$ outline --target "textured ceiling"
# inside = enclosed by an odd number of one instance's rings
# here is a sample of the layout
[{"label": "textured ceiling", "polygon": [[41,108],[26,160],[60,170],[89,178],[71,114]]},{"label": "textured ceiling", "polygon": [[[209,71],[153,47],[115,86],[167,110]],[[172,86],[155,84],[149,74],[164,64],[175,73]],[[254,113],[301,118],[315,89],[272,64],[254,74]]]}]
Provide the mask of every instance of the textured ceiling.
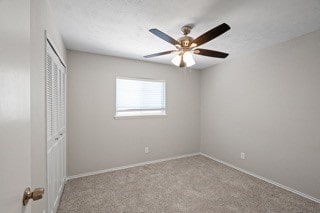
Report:
[{"label": "textured ceiling", "polygon": [[[200,47],[218,50],[230,53],[230,55],[226,60],[250,53],[259,49],[273,45],[316,30],[320,29],[320,0],[198,0],[50,0],[61,33],[68,49],[141,60],[170,64],[174,55],[162,56],[151,59],[143,59],[143,55],[174,49],[172,45],[151,34],[148,29],[157,28],[175,38],[181,37],[180,28],[186,24],[195,24],[190,34],[194,38],[216,26],[224,22],[231,26],[231,30],[219,37]],[[195,56],[196,64],[194,68],[202,69],[224,61],[223,59],[218,59],[202,56]]]}]

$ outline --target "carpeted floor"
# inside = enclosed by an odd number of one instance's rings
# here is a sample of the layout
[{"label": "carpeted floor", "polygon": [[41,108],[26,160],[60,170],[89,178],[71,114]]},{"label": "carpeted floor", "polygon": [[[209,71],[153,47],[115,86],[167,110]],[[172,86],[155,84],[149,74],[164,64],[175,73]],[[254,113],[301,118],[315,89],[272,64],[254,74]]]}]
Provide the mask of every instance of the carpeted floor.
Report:
[{"label": "carpeted floor", "polygon": [[116,213],[120,212],[133,213],[143,212],[150,213],[166,212],[170,213],[189,212],[195,213],[210,212],[221,212],[225,213],[232,212],[259,213],[258,212],[300,213],[305,212],[320,212],[320,205],[307,199],[245,174],[225,166],[201,155],[169,161],[101,174],[70,180],[66,184],[59,208],[57,213],[69,213],[73,212],[78,213]]}]

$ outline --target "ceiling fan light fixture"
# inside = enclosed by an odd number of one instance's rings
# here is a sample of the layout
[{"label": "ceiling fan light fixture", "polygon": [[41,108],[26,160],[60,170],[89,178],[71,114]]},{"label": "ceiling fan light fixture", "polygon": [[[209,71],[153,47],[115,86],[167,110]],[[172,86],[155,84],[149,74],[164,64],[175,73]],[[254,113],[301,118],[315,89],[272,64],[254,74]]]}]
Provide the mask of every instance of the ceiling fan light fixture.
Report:
[{"label": "ceiling fan light fixture", "polygon": [[[190,67],[194,65],[195,65],[195,61],[190,51],[186,51],[183,55],[183,63],[184,62],[186,67]],[[180,54],[177,55],[173,58],[171,62],[176,66],[180,67],[181,62],[182,58],[182,55]]]},{"label": "ceiling fan light fixture", "polygon": [[186,67],[190,67],[194,65],[195,65],[195,61],[190,51],[188,51],[184,53],[184,57],[183,57],[185,64],[186,62]]},{"label": "ceiling fan light fixture", "polygon": [[176,66],[178,66],[179,68],[181,61],[181,57],[179,53],[178,55],[177,55],[173,58],[171,62]]}]

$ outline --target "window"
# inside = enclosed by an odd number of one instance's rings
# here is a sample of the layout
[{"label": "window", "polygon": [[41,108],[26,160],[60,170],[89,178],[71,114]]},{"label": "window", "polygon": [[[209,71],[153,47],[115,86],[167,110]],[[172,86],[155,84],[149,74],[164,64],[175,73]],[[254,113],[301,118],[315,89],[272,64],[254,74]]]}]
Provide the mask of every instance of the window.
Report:
[{"label": "window", "polygon": [[151,116],[164,115],[166,114],[165,109],[166,104],[165,101],[165,81],[158,80],[142,79],[124,78],[116,77],[116,113],[115,117],[140,116]]}]

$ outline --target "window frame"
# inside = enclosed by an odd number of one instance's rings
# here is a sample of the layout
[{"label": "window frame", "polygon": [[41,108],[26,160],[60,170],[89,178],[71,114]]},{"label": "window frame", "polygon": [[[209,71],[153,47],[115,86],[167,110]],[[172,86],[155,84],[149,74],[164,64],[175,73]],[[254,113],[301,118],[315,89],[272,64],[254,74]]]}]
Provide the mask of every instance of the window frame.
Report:
[{"label": "window frame", "polygon": [[[167,115],[167,95],[166,82],[165,80],[161,80],[150,78],[129,77],[118,76],[116,76],[115,81],[115,99],[114,97],[115,103],[115,108],[114,119],[122,119],[141,118],[157,118],[166,117]],[[121,111],[122,113],[124,112],[128,112],[127,116],[126,114],[119,115],[119,113],[117,110],[117,79],[132,80],[142,81],[153,82],[159,82],[164,83],[164,109],[144,110],[131,110]],[[143,111],[147,112],[143,115],[142,113]],[[138,112],[136,113],[131,113],[130,115],[130,112]],[[158,111],[157,113],[155,112]],[[161,111],[160,113],[158,112]]]}]

